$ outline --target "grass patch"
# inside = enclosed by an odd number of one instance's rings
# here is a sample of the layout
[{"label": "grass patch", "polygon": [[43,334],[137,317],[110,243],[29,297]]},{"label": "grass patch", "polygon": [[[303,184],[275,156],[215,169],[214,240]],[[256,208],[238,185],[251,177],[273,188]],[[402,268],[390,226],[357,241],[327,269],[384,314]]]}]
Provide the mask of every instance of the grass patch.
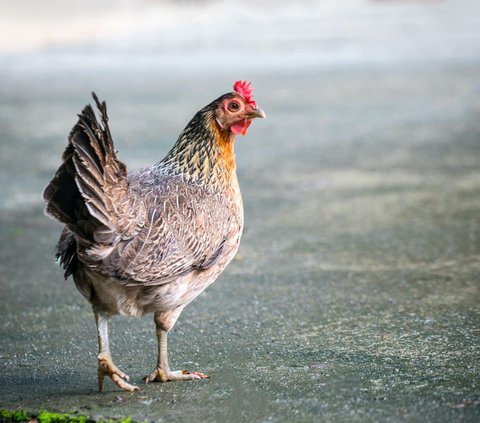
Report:
[{"label": "grass patch", "polygon": [[45,411],[41,411],[37,414],[28,412],[23,410],[15,411],[11,411],[3,409],[0,409],[0,423],[24,422],[41,423],[135,423],[131,417],[129,417],[118,419],[103,419],[96,421],[86,416],[66,413],[57,413]]}]

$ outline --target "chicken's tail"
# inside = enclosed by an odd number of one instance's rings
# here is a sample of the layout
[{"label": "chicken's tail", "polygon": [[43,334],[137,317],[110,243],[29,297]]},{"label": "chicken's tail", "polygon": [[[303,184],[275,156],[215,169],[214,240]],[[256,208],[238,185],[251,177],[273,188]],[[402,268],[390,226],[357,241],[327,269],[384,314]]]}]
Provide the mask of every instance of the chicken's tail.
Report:
[{"label": "chicken's tail", "polygon": [[[101,103],[93,92],[92,95],[100,114],[101,123],[98,121],[91,106],[87,105],[79,115],[79,119],[70,134],[68,144],[63,156],[63,161],[52,179],[43,192],[43,198],[46,202],[45,213],[49,216],[67,225],[68,229],[75,234],[77,239],[92,243],[96,238],[95,234],[102,228],[111,228],[114,220],[115,208],[112,192],[121,197],[121,191],[125,191],[127,187],[127,173],[125,165],[117,159],[112,138],[108,124],[108,119],[105,101]],[[63,258],[63,252],[59,251],[57,255]],[[59,242],[58,248],[62,248]]]}]

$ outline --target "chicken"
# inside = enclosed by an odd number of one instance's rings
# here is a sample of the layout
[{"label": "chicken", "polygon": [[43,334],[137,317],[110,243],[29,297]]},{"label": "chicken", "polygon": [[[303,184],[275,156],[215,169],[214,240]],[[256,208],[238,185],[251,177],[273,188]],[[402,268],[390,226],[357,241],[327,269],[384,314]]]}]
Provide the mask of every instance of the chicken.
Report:
[{"label": "chicken", "polygon": [[267,117],[254,100],[250,82],[236,81],[234,91],[223,95],[200,110],[187,125],[166,157],[154,165],[128,173],[125,165],[117,158],[108,123],[106,104],[92,94],[100,114],[100,123],[90,105],[84,108],[71,132],[61,165],[43,193],[46,204],[45,213],[65,225],[57,246],[56,255],[64,269],[66,280],[71,274],[80,293],[91,303],[96,320],[99,346],[98,363],[98,387],[103,390],[105,376],[109,376],[118,387],[128,391],[140,390],[129,382],[129,377],[115,366],[110,353],[108,333],[109,317],[118,314],[137,317],[153,312],[158,342],[158,361],[155,369],[143,379],[147,382],[206,378],[202,372],[172,371],[168,365],[167,336],[184,308],[216,279],[233,258],[238,249],[243,227],[243,206],[237,177],[234,150],[235,135],[245,134],[253,119]]}]

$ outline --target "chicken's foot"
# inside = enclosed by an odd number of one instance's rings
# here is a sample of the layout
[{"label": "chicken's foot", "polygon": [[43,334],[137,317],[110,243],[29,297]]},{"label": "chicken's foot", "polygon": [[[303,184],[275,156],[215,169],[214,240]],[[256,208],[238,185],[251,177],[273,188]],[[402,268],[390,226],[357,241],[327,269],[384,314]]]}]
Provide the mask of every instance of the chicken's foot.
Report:
[{"label": "chicken's foot", "polygon": [[116,385],[122,389],[128,391],[137,391],[140,389],[136,386],[128,383],[129,379],[128,375],[118,369],[113,363],[109,347],[108,328],[108,314],[101,312],[95,312],[95,316],[97,327],[99,349],[99,353],[97,357],[98,361],[98,381],[99,391],[102,391],[104,387],[104,377],[109,376]]},{"label": "chicken's foot", "polygon": [[165,330],[157,326],[158,350],[158,355],[157,368],[151,373],[144,378],[146,383],[153,382],[163,382],[179,380],[191,380],[208,378],[208,376],[200,372],[191,372],[184,370],[171,371],[169,365],[168,361],[167,340],[168,332]]}]

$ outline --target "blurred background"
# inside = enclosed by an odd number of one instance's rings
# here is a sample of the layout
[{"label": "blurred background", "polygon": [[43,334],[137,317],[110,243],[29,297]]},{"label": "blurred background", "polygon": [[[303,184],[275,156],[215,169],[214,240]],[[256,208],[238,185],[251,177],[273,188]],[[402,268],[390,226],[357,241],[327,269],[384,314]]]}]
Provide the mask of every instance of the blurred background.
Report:
[{"label": "blurred background", "polygon": [[[25,181],[20,189],[4,182],[0,199],[2,207],[18,207],[21,203],[38,201],[38,193],[45,179],[36,177],[39,171],[50,173],[58,161],[58,153],[78,112],[93,90],[108,101],[114,121],[114,133],[123,144],[120,152],[130,158],[134,167],[161,156],[193,113],[216,96],[231,89],[232,82],[240,78],[253,80],[262,107],[270,111],[270,119],[257,129],[275,142],[246,142],[245,148],[255,150],[248,160],[259,160],[262,167],[266,156],[316,147],[323,142],[342,143],[342,131],[351,126],[347,120],[363,109],[370,110],[369,116],[362,116],[355,130],[359,133],[367,126],[380,125],[399,119],[419,120],[423,113],[433,113],[443,100],[450,102],[463,101],[465,109],[469,107],[463,96],[477,97],[478,85],[462,86],[451,79],[476,70],[480,59],[480,17],[476,0],[463,0],[461,4],[452,0],[397,1],[393,0],[289,1],[154,1],[147,0],[93,1],[24,1],[18,2],[0,2],[0,49],[2,157],[13,169],[2,166],[1,176],[4,181],[14,172],[27,173],[37,184],[18,177],[15,184]],[[388,89],[389,103],[380,115],[374,110],[376,81]],[[403,73],[421,74],[414,82],[394,80]],[[37,161],[36,169],[24,165],[34,150]],[[464,111],[445,104],[446,116]],[[439,75],[440,69],[449,74],[446,82]],[[354,84],[352,74],[358,75],[362,82]],[[435,98],[429,97],[429,86]],[[332,135],[323,132],[332,129]]]},{"label": "blurred background", "polygon": [[[480,173],[480,4],[477,0],[207,1],[100,0],[44,1],[0,1],[0,322],[1,338],[0,407],[76,411],[93,416],[133,416],[142,420],[255,421],[364,421],[479,421],[479,375]],[[61,227],[43,216],[40,194],[58,166],[77,113],[90,101],[92,89],[108,103],[111,128],[120,157],[131,170],[161,160],[195,111],[229,90],[237,79],[251,80],[258,103],[269,119],[254,122],[247,136],[236,140],[237,167],[245,204],[246,227],[239,255],[224,275],[183,313],[172,334],[171,351],[178,366],[197,367],[213,377],[208,383],[149,386],[142,394],[115,401],[115,388],[102,396],[95,392],[95,333],[93,315],[70,281],[64,282],[51,257]],[[138,383],[155,360],[155,337],[151,319],[117,319],[112,328],[113,355]]]}]

